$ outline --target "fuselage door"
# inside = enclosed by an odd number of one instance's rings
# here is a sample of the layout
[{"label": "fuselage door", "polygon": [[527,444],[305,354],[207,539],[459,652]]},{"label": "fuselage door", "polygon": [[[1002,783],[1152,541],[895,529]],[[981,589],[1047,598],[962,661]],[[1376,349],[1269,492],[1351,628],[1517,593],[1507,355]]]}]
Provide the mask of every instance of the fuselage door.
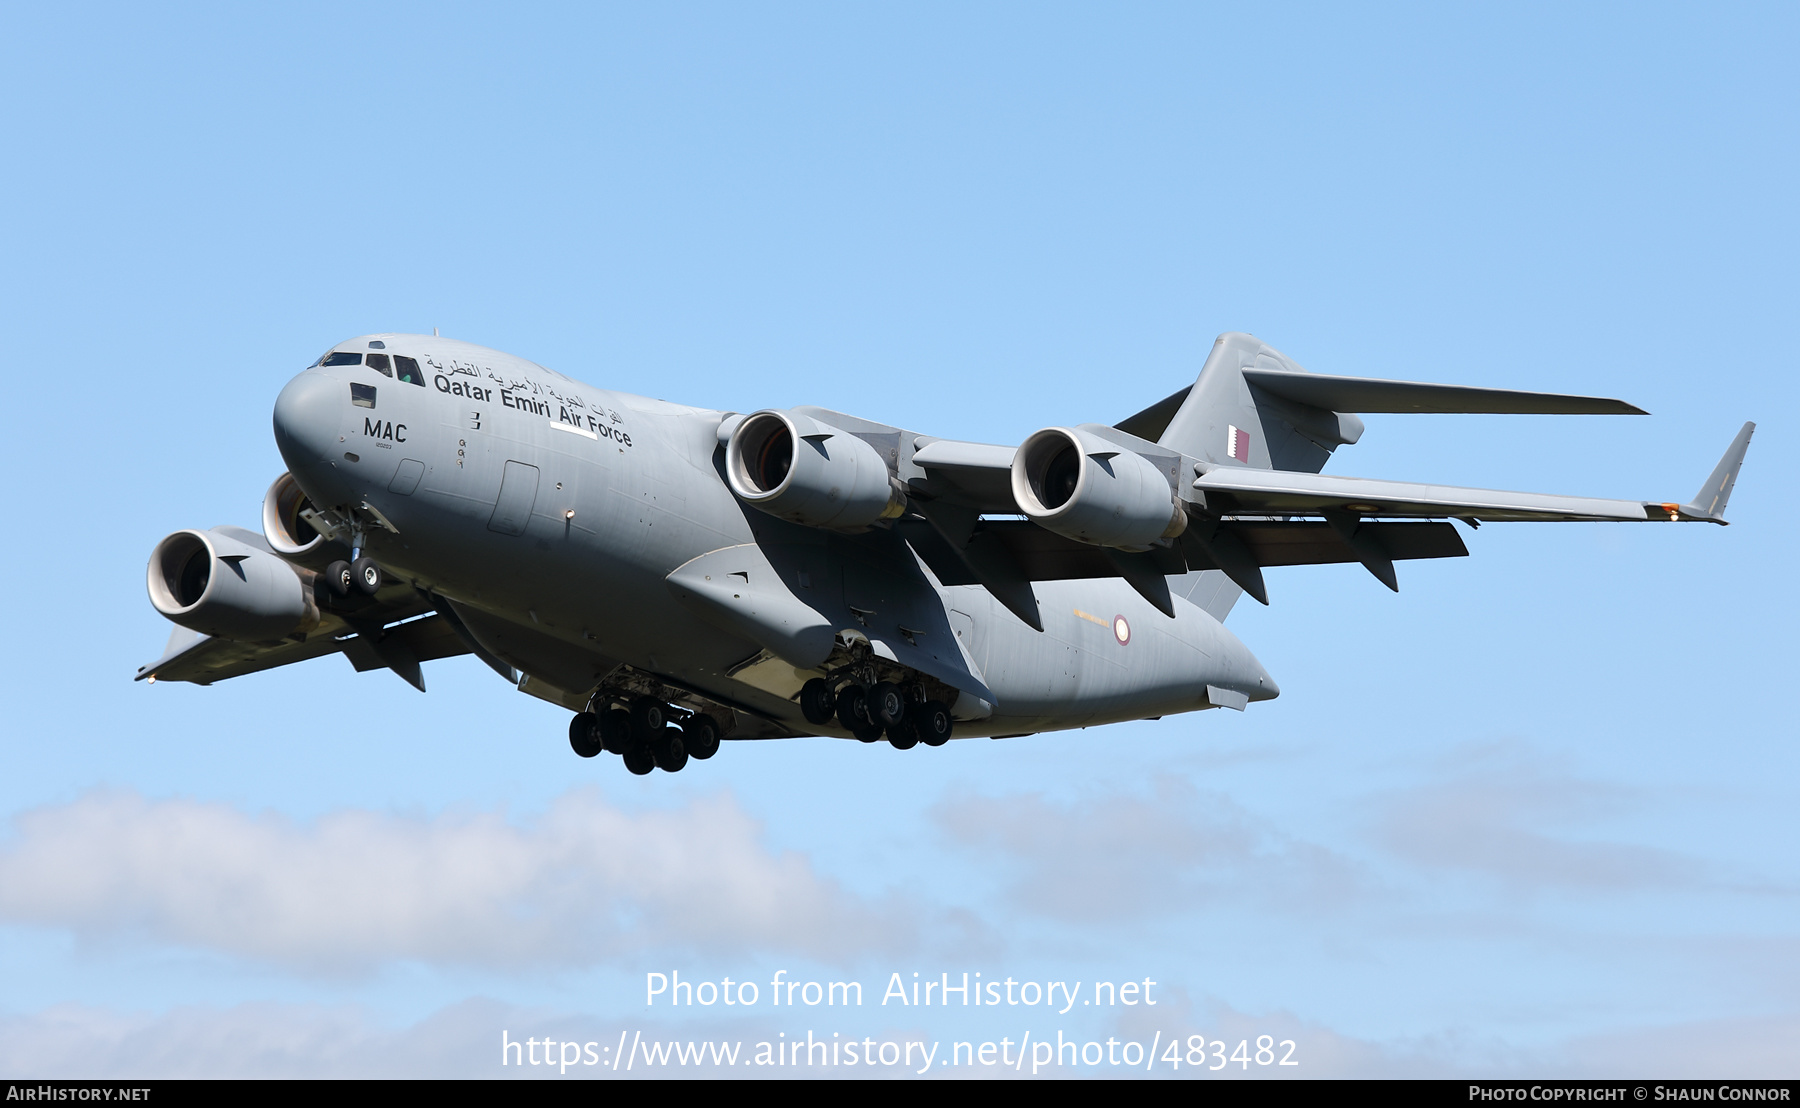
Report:
[{"label": "fuselage door", "polygon": [[504,473],[498,500],[488,526],[489,530],[516,536],[524,533],[538,491],[539,471],[536,466],[510,460],[505,463]]}]

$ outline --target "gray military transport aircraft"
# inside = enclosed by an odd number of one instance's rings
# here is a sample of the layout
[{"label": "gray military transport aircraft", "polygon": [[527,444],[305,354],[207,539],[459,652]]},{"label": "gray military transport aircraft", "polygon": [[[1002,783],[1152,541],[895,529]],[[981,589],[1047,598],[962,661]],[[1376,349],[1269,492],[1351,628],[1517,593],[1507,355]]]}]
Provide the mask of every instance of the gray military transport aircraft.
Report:
[{"label": "gray military transport aircraft", "polygon": [[712,757],[722,740],[822,736],[937,746],[956,736],[1011,736],[1272,700],[1277,684],[1223,622],[1242,592],[1267,605],[1263,568],[1354,561],[1396,590],[1395,561],[1468,554],[1452,521],[1705,521],[1719,524],[1755,425],[1747,423],[1690,502],[1592,499],[1320,475],[1332,452],[1363,434],[1356,412],[1645,414],[1621,400],[1312,374],[1250,335],[1229,332],[1215,342],[1196,383],[1117,424],[1043,428],[1015,447],[942,439],[816,407],[728,414],[593,388],[518,357],[441,337],[381,333],[337,344],[285,386],[274,405],[274,438],[289,468],[267,490],[260,533],[231,526],[173,532],[151,552],[147,585],[155,608],[178,625],[161,659],[139,669],[138,678],[208,683],[327,654],[344,654],[358,671],[388,668],[422,691],[421,661],[472,653],[518,689],[571,710],[570,745],[584,758],[611,751],[636,775]]}]

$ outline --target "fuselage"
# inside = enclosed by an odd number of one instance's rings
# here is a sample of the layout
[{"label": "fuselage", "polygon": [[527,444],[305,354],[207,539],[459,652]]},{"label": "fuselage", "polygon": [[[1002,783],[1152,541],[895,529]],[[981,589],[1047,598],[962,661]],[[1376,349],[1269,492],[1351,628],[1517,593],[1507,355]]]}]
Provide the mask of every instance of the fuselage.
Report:
[{"label": "fuselage", "polygon": [[[699,617],[666,583],[672,571],[710,552],[766,540],[769,526],[797,530],[739,502],[721,473],[722,413],[596,388],[511,355],[436,336],[367,335],[338,345],[287,385],[274,408],[276,441],[296,481],[315,505],[352,507],[386,523],[366,532],[366,548],[390,574],[455,604],[476,632],[520,670],[565,690],[590,688],[621,663],[779,720],[797,732],[836,734],[806,723],[791,693],[804,678],[778,662],[743,668],[760,646]],[[934,644],[966,661],[992,696],[963,695],[953,707],[959,735],[1005,735],[1169,714],[1208,707],[1208,684],[1260,700],[1276,695],[1274,683],[1241,642],[1197,604],[1178,599],[1174,619],[1160,613],[1117,578],[1036,583],[1043,632],[1028,627],[978,586],[940,586],[919,566],[956,642]],[[918,632],[884,624],[883,604],[857,596],[863,575],[852,566],[839,574],[800,574],[786,586],[823,612],[850,610],[874,643]],[[1220,582],[1190,582],[1178,593],[1216,592]]]}]

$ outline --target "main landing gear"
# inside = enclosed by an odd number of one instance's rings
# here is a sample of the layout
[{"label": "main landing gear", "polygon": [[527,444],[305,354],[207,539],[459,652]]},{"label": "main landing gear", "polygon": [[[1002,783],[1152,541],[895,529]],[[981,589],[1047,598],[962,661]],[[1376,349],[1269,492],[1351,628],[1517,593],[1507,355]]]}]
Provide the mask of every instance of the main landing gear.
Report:
[{"label": "main landing gear", "polygon": [[[719,750],[721,735],[718,722],[708,715],[676,708],[648,696],[632,700],[628,708],[603,704],[598,712],[584,711],[573,716],[568,730],[571,748],[582,758],[593,758],[603,751],[621,756],[626,769],[634,775],[645,775],[657,769],[672,773],[680,771],[691,759],[708,760]],[[671,717],[683,716],[678,724]]]},{"label": "main landing gear", "polygon": [[951,738],[953,724],[948,707],[942,701],[930,699],[920,685],[881,681],[869,684],[852,681],[837,687],[825,678],[814,678],[801,688],[799,700],[804,717],[815,726],[824,726],[835,721],[863,743],[875,743],[884,737],[896,749],[907,750],[920,743],[934,747],[941,746]]}]

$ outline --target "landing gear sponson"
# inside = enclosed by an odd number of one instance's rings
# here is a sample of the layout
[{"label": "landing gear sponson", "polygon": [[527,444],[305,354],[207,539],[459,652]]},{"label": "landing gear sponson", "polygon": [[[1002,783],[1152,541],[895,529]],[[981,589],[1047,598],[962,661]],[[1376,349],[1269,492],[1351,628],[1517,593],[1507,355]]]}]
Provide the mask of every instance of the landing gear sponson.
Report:
[{"label": "landing gear sponson", "polygon": [[569,737],[571,747],[580,757],[593,758],[603,751],[621,756],[626,768],[635,775],[646,775],[656,768],[668,772],[679,772],[691,759],[707,760],[719,750],[721,733],[718,722],[710,715],[669,705],[653,697],[642,696],[631,699],[622,707],[611,697],[597,698],[588,711],[577,713],[570,722]]}]

